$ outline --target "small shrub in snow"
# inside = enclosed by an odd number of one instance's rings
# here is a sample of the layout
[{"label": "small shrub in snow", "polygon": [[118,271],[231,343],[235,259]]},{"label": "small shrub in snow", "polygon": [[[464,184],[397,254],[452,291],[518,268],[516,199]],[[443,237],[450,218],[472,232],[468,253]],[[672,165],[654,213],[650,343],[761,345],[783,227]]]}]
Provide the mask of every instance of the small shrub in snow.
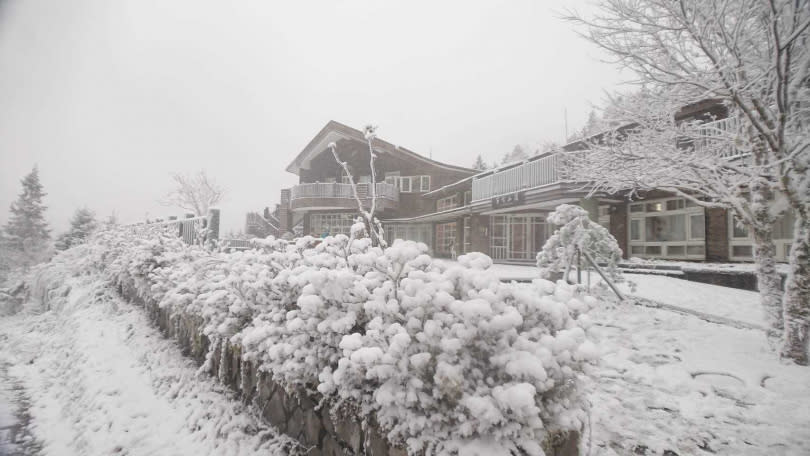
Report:
[{"label": "small shrub in snow", "polygon": [[587,252],[593,260],[602,265],[604,270],[615,283],[624,280],[617,266],[623,256],[616,240],[607,229],[589,219],[587,211],[578,205],[561,204],[547,218],[548,222],[558,227],[553,234],[546,242],[537,256],[537,264],[543,276],[548,278],[552,274],[566,271],[578,261],[582,262],[581,267],[587,266],[585,258],[579,256],[577,252]]}]

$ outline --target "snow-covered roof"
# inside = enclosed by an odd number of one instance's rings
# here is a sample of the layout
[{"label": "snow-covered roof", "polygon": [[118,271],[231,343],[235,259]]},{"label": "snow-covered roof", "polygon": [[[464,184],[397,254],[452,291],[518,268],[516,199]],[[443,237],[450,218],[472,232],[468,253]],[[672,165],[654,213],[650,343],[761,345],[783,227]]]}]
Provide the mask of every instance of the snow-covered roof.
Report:
[{"label": "snow-covered roof", "polygon": [[[311,160],[325,150],[330,143],[345,139],[361,142],[365,144],[366,140],[363,132],[331,119],[285,169],[289,172],[299,174],[301,168],[307,168]],[[417,160],[441,168],[453,171],[475,172],[474,169],[443,163],[423,156],[406,148],[395,145],[376,137],[373,142],[375,150],[388,153],[401,155],[412,160]]]}]

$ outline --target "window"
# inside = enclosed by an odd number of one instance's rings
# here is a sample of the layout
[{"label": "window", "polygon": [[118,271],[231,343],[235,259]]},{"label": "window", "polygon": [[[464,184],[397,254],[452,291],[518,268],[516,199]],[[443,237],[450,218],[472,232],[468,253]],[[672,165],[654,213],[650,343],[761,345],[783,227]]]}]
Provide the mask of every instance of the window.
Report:
[{"label": "window", "polygon": [[384,227],[387,241],[391,244],[397,239],[409,240],[412,241],[425,243],[428,247],[432,246],[433,225],[429,224],[387,224]]},{"label": "window", "polygon": [[630,240],[632,241],[637,240],[641,240],[641,231],[640,226],[642,221],[638,219],[635,219],[630,221]]},{"label": "window", "polygon": [[752,245],[736,245],[732,247],[732,257],[753,257]]},{"label": "window", "polygon": [[[405,193],[411,193],[430,192],[430,176],[404,176],[397,179],[400,192]],[[394,176],[387,176],[387,178]]]},{"label": "window", "polygon": [[351,227],[354,222],[354,215],[350,213],[316,213],[310,215],[310,235],[317,237],[333,236],[339,234],[349,235],[351,231]]},{"label": "window", "polygon": [[648,241],[660,242],[667,241],[682,241],[686,239],[685,221],[685,217],[682,213],[677,215],[647,217],[645,220],[646,232],[645,239]]},{"label": "window", "polygon": [[664,210],[664,205],[660,202],[656,202],[658,203],[647,203],[645,206],[646,211],[649,212],[660,212]]},{"label": "window", "polygon": [[686,200],[682,198],[663,199],[631,204],[629,208],[629,246],[630,254],[645,257],[680,258],[687,259],[705,259],[705,240],[706,234],[704,208],[700,206],[687,204]]},{"label": "window", "polygon": [[[753,258],[753,234],[734,217],[729,213],[730,256],[732,260],[745,261],[751,261]],[[775,222],[772,232],[773,241],[776,248],[775,255],[776,261],[787,261],[792,241],[792,232],[794,220],[793,214],[789,212]]]},{"label": "window", "polygon": [[451,248],[455,251],[459,250],[455,247],[456,235],[456,222],[449,222],[451,223],[436,224],[436,251],[443,253],[451,253]]},{"label": "window", "polygon": [[690,239],[702,240],[705,239],[705,216],[702,214],[698,215],[690,215]]},{"label": "window", "polygon": [[705,255],[705,246],[703,245],[695,245],[691,246],[687,246],[687,255]]},{"label": "window", "polygon": [[549,227],[543,217],[527,215],[492,215],[490,219],[491,227],[489,239],[491,257],[496,260],[533,260],[542,248],[549,235]]},{"label": "window", "polygon": [[404,193],[408,193],[412,192],[412,179],[409,177],[404,177],[399,179],[399,183],[400,191]]},{"label": "window", "polygon": [[399,175],[400,173],[401,172],[398,171],[394,172],[386,172],[385,175],[385,182],[388,184],[393,185],[399,187],[398,183],[399,179]]},{"label": "window", "polygon": [[431,181],[430,176],[420,176],[421,180],[420,189],[421,192],[429,192],[431,187],[430,182]]},{"label": "window", "polygon": [[437,200],[437,211],[439,212],[455,208],[459,206],[458,201],[458,195],[457,194]]},{"label": "window", "polygon": [[463,253],[470,253],[472,244],[471,231],[472,233],[471,226],[471,217],[463,217]]},{"label": "window", "polygon": [[611,207],[607,205],[602,205],[598,207],[598,223],[602,226],[610,230],[611,220]]},{"label": "window", "polygon": [[470,190],[464,192],[464,204],[465,206],[470,204],[472,201],[472,191]]},{"label": "window", "polygon": [[741,224],[738,220],[735,219],[731,221],[733,225],[732,234],[733,238],[748,238],[749,234],[747,228]]}]

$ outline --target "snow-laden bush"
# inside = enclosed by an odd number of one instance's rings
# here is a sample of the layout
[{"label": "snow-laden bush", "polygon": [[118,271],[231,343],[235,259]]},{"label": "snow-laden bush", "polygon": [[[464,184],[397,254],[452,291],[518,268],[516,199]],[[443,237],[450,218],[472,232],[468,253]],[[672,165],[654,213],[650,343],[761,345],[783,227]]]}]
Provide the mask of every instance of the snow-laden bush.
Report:
[{"label": "snow-laden bush", "polygon": [[255,250],[233,253],[214,252],[190,245],[158,230],[138,237],[123,230],[98,233],[90,242],[77,248],[85,249],[75,267],[83,272],[102,272],[110,283],[182,316],[200,318],[211,342],[209,354],[224,342],[240,346],[242,355],[287,388],[320,393],[333,414],[356,413],[374,419],[394,443],[403,443],[412,453],[445,454],[459,453],[471,444],[481,444],[500,453],[543,454],[540,444],[552,431],[581,430],[584,415],[578,387],[587,365],[597,359],[597,350],[587,338],[588,321],[585,313],[596,301],[570,285],[539,280],[527,285],[502,284],[488,269],[493,262],[483,254],[462,255],[456,265],[432,261],[424,244],[399,240],[386,250],[373,246],[369,238],[340,235],[323,239],[306,237],[293,241],[270,239],[255,242]]},{"label": "snow-laden bush", "polygon": [[578,261],[581,268],[587,265],[585,258],[580,256],[580,252],[587,252],[595,262],[604,265],[604,269],[614,282],[621,282],[623,278],[617,266],[623,256],[616,240],[606,228],[590,220],[587,211],[578,205],[561,204],[547,218],[547,222],[558,227],[554,233],[546,242],[537,256],[537,264],[541,271],[542,276],[549,277],[554,273],[565,272],[572,266],[577,266]]}]

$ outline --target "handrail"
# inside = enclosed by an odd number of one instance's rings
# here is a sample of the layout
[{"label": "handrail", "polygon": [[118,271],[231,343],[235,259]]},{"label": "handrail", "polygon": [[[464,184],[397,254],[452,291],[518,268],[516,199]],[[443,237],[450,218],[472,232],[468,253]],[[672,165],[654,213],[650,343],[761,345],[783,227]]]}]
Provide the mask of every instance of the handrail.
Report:
[{"label": "handrail", "polygon": [[[354,193],[351,184],[337,183],[304,183],[292,187],[291,192],[291,200],[306,198],[331,198],[354,199]],[[376,184],[376,195],[378,199],[388,199],[394,201],[398,201],[399,193],[398,188],[391,184],[381,182]],[[358,195],[363,199],[371,198],[370,183],[356,183]]]},{"label": "handrail", "polygon": [[520,165],[473,180],[472,187],[472,201],[478,201],[498,196],[561,181],[559,170],[561,162],[560,154],[556,153],[548,156],[529,161]]}]

